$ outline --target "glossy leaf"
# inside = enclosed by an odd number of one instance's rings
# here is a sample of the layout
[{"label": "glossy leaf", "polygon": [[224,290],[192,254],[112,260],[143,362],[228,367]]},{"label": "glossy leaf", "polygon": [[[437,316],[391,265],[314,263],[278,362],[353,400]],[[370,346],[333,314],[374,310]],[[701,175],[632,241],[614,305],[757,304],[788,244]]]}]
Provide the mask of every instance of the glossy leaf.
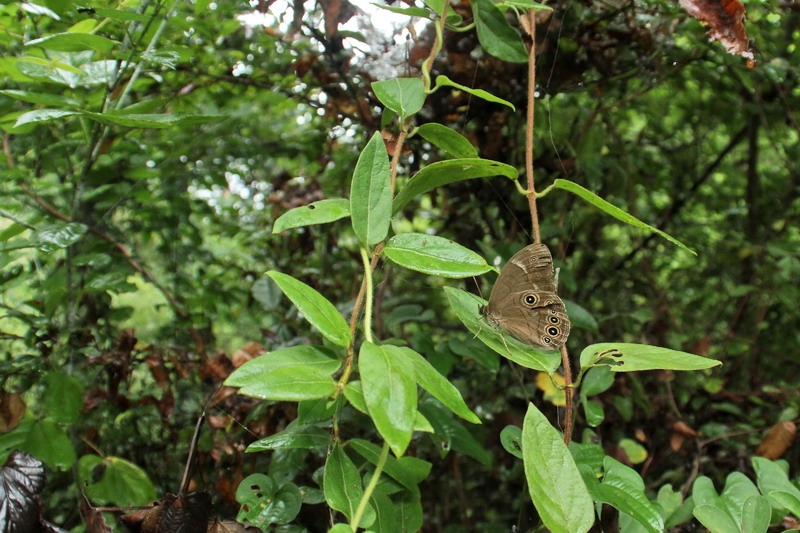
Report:
[{"label": "glossy leaf", "polygon": [[365,247],[379,243],[387,237],[391,216],[391,179],[389,161],[385,145],[380,132],[376,132],[361,153],[355,167],[351,185],[350,209],[352,224],[357,237]]},{"label": "glossy leaf", "polygon": [[302,282],[288,275],[274,271],[266,273],[274,281],[308,321],[319,330],[322,335],[336,345],[346,347],[351,342],[352,338],[348,325],[337,309],[323,296],[316,290]]},{"label": "glossy leaf", "polygon": [[103,53],[108,53],[117,43],[114,41],[96,34],[82,33],[60,33],[32,40],[25,43],[27,47],[34,46],[43,48],[49,50],[67,52],[79,52],[87,50],[94,50]]},{"label": "glossy leaf", "polygon": [[785,491],[772,491],[768,493],[769,499],[786,509],[797,518],[800,518],[800,497]]},{"label": "glossy leaf", "polygon": [[771,514],[771,509],[770,504],[766,497],[759,495],[754,495],[747,499],[743,506],[741,515],[742,517],[742,531],[756,533],[765,533],[770,526]]},{"label": "glossy leaf", "polygon": [[329,397],[336,389],[336,384],[328,372],[317,368],[302,366],[287,366],[272,371],[263,375],[263,381],[255,382],[241,387],[238,392],[243,395],[277,401],[301,401]]},{"label": "glossy leaf", "polygon": [[288,229],[317,224],[329,223],[340,219],[349,216],[350,212],[350,204],[349,200],[340,198],[317,201],[304,206],[293,209],[280,216],[275,222],[273,228],[272,233],[278,233]]},{"label": "glossy leaf", "polygon": [[733,520],[724,510],[709,504],[702,504],[694,507],[693,514],[698,521],[712,533],[741,533],[741,531]]},{"label": "glossy leaf", "polygon": [[480,255],[448,239],[432,235],[413,233],[404,233],[392,237],[387,243],[384,249],[384,254],[394,262],[404,267],[427,274],[451,278],[462,278],[480,275],[493,269]]},{"label": "glossy leaf", "polygon": [[582,352],[580,359],[582,368],[592,365],[606,365],[614,372],[626,372],[661,369],[678,370],[702,370],[721,365],[720,361],[670,349],[633,343],[600,343],[587,346]]},{"label": "glossy leaf", "polygon": [[288,483],[278,488],[274,481],[266,475],[257,473],[249,476],[240,482],[236,492],[236,499],[242,506],[236,518],[238,522],[255,526],[263,530],[272,524],[285,524],[291,522],[298,514],[302,504],[301,497],[298,487],[292,483]]},{"label": "glossy leaf", "polygon": [[393,111],[403,119],[417,113],[423,107],[425,100],[425,95],[423,82],[421,78],[396,78],[382,81],[373,82],[371,86],[377,98],[384,106]]},{"label": "glossy leaf", "polygon": [[311,448],[322,447],[327,446],[330,440],[330,433],[324,429],[313,425],[294,425],[292,424],[284,430],[271,436],[256,441],[249,445],[246,450],[247,453],[274,449]]},{"label": "glossy leaf", "polygon": [[334,358],[332,352],[324,347],[312,345],[299,345],[272,351],[246,362],[232,373],[225,381],[225,386],[240,387],[256,385],[265,379],[266,374],[285,367],[303,367],[312,368],[328,375],[337,371],[341,365],[340,361]]},{"label": "glossy leaf", "polygon": [[45,474],[42,462],[33,456],[21,451],[13,451],[0,469],[0,526],[0,531],[13,533],[24,531],[38,531],[41,510],[39,500],[40,492],[44,485]]},{"label": "glossy leaf", "polygon": [[538,409],[531,403],[528,407],[522,430],[522,450],[525,474],[531,498],[544,524],[553,533],[586,533],[594,522],[594,513],[592,500],[575,463],[562,437]]},{"label": "glossy leaf", "polygon": [[[352,519],[363,493],[362,481],[357,468],[340,446],[336,444],[328,456],[325,466],[323,484],[326,501],[330,507],[343,513],[348,520]],[[360,525],[365,528],[371,522],[370,515],[374,518],[374,510],[370,513],[365,513]]]},{"label": "glossy leaf", "polygon": [[64,223],[62,222],[43,227],[35,231],[31,240],[39,250],[48,253],[60,249],[65,248],[79,241],[85,235],[87,228],[85,225],[77,223]]},{"label": "glossy leaf", "polygon": [[524,367],[546,372],[551,375],[561,363],[560,354],[556,351],[544,351],[524,344],[513,338],[489,326],[483,319],[478,311],[481,306],[487,305],[486,301],[477,296],[458,289],[446,287],[445,290],[451,307],[464,325],[486,345],[499,354]]},{"label": "glossy leaf", "polygon": [[454,158],[478,158],[478,151],[466,138],[452,129],[437,123],[428,123],[420,126],[416,129],[416,133]]},{"label": "glossy leaf", "polygon": [[518,426],[508,425],[501,430],[500,435],[500,442],[504,449],[510,454],[521,459],[523,458],[522,449],[522,430]]},{"label": "glossy leaf", "polygon": [[623,222],[634,226],[657,234],[683,249],[697,256],[697,254],[692,250],[676,239],[662,231],[639,220],[621,209],[606,201],[580,185],[571,181],[562,179],[555,179],[553,186],[556,188],[569,191],[613,217]]},{"label": "glossy leaf", "polygon": [[[359,379],[355,381],[350,381],[346,386],[344,391],[345,397],[355,409],[364,414],[369,414],[369,413],[363,393],[362,383]],[[429,421],[417,410],[414,422],[413,431],[430,432],[434,431]]]},{"label": "glossy leaf", "polygon": [[417,403],[417,392],[414,371],[401,349],[390,345],[377,345],[370,342],[364,342],[361,347],[358,362],[362,380],[363,392],[367,407],[378,431],[389,444],[395,455],[402,456],[410,441],[414,425]]},{"label": "glossy leaf", "polygon": [[396,196],[392,205],[392,212],[397,213],[417,196],[449,183],[477,178],[495,176],[504,176],[515,180],[518,175],[517,169],[504,163],[477,158],[467,158],[441,161],[426,166],[411,178]]},{"label": "glossy leaf", "polygon": [[[384,473],[391,477],[410,491],[415,494],[419,495],[419,491],[418,484],[426,478],[430,472],[432,464],[426,461],[412,457],[403,457],[398,459],[390,455],[386,459],[384,467]],[[351,439],[347,444],[356,452],[374,465],[378,463],[381,453],[381,447],[361,439]]]}]

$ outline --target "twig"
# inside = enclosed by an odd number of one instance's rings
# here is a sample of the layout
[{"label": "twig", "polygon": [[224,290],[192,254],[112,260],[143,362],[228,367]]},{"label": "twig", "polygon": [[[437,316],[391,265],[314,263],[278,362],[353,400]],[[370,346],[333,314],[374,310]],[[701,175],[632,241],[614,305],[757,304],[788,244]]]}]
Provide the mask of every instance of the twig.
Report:
[{"label": "twig", "polygon": [[536,243],[541,243],[534,179],[533,156],[534,120],[535,98],[535,84],[536,50],[535,30],[536,26],[534,9],[529,9],[527,14],[529,22],[528,26],[531,42],[529,50],[528,73],[527,119],[526,141],[525,150],[527,190],[531,192],[527,195],[532,223],[533,238]]}]

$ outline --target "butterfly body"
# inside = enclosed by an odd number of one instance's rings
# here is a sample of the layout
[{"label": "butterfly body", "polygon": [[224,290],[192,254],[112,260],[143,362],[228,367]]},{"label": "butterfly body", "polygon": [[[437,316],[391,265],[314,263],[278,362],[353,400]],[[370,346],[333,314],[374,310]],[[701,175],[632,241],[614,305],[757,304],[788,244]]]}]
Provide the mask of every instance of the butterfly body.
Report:
[{"label": "butterfly body", "polygon": [[481,312],[489,324],[505,331],[518,340],[529,345],[545,349],[557,349],[565,343],[570,331],[570,323],[562,300],[558,297],[552,259],[549,249],[540,243],[527,246],[515,254],[503,268],[491,292],[488,305],[482,308]]}]

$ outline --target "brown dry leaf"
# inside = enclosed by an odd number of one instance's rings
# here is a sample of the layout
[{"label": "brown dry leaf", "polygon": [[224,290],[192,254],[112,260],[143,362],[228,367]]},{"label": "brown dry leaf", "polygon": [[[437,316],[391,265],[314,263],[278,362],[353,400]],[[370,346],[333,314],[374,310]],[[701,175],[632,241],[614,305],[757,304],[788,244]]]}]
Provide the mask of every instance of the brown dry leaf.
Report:
[{"label": "brown dry leaf", "polygon": [[759,456],[772,460],[780,459],[790,447],[796,438],[797,430],[795,423],[790,421],[776,423],[766,434],[757,448],[755,453]]},{"label": "brown dry leaf", "polygon": [[251,342],[235,351],[231,358],[233,363],[234,368],[237,368],[246,362],[266,353],[267,350],[264,346],[257,342]]},{"label": "brown dry leaf", "polygon": [[646,434],[643,429],[639,428],[636,428],[634,432],[634,436],[639,442],[646,443],[648,442],[648,438]]},{"label": "brown dry leaf", "polygon": [[332,37],[338,30],[338,26],[346,22],[357,13],[356,8],[347,0],[320,0],[320,4],[323,8],[325,21],[325,33],[328,38]]},{"label": "brown dry leaf", "polygon": [[672,433],[670,440],[670,447],[673,452],[677,452],[682,448],[686,438],[685,436],[679,433]]},{"label": "brown dry leaf", "polygon": [[678,421],[673,424],[671,428],[673,432],[682,435],[686,437],[695,438],[699,438],[702,434],[693,429],[684,422],[682,421]]},{"label": "brown dry leaf", "polygon": [[223,382],[230,374],[234,368],[232,363],[226,354],[220,352],[217,356],[211,359],[205,360],[199,370],[199,374],[201,379],[205,380],[209,379],[214,382]]},{"label": "brown dry leaf", "polygon": [[232,520],[225,520],[223,521],[215,520],[208,525],[207,533],[261,533],[261,530],[252,526],[246,527]]},{"label": "brown dry leaf", "polygon": [[154,352],[146,357],[145,362],[150,368],[151,373],[157,385],[162,388],[166,387],[169,383],[169,374],[165,366],[162,354]]},{"label": "brown dry leaf", "polygon": [[737,0],[680,0],[680,6],[695,18],[709,26],[707,33],[712,41],[720,41],[728,53],[742,56],[748,60],[748,67],[752,68],[755,64],[753,53],[749,45],[749,40],[744,29],[745,13],[745,7]]},{"label": "brown dry leaf", "polygon": [[20,395],[15,393],[10,393],[4,391],[0,393],[0,433],[5,433],[15,429],[25,414],[25,403]]},{"label": "brown dry leaf", "polygon": [[113,533],[112,529],[105,521],[101,512],[97,511],[91,504],[85,494],[81,491],[81,513],[87,524],[87,533]]}]

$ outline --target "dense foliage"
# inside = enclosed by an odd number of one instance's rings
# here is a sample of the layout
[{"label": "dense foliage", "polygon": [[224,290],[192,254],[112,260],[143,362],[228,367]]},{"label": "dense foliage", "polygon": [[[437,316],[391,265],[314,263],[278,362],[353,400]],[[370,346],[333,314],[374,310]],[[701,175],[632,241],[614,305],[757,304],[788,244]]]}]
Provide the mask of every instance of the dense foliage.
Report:
[{"label": "dense foliage", "polygon": [[[266,352],[312,344],[344,360],[344,351],[289,296],[298,280],[320,292],[349,322],[365,272],[359,243],[378,244],[344,219],[272,232],[278,217],[308,203],[358,194],[353,174],[362,150],[376,161],[395,148],[402,126],[371,82],[426,75],[424,61],[437,40],[433,23],[418,23],[414,41],[381,32],[345,0],[302,4],[145,0],[108,5],[51,1],[2,4],[2,110],[0,302],[0,460],[22,449],[47,465],[41,508],[48,522],[82,531],[81,490],[95,506],[143,506],[178,490],[197,418],[207,412],[192,489],[211,492],[215,515],[285,531],[322,531],[344,518],[323,479],[323,465],[340,464],[342,481],[368,484],[386,432],[380,421],[359,413],[352,389],[331,402],[260,400],[221,386],[235,369]],[[737,472],[759,480],[780,478],[783,466],[753,456],[787,459],[789,479],[800,473],[800,450],[792,444],[800,402],[797,385],[800,332],[800,117],[800,14],[792,3],[746,3],[755,68],[706,39],[704,28],[671,1],[602,2],[557,2],[537,14],[537,86],[534,151],[537,189],[568,179],[697,251],[696,256],[655,234],[621,223],[576,195],[556,187],[538,201],[542,240],[552,249],[574,327],[569,343],[575,369],[586,345],[608,342],[657,345],[722,361],[724,365],[694,372],[588,373],[576,412],[575,445],[616,460],[603,466],[633,484],[628,464],[645,480],[640,495],[675,511],[687,496],[706,503]],[[507,426],[522,426],[531,401],[561,430],[563,397],[544,374],[513,364],[461,325],[444,285],[488,295],[495,276],[449,280],[406,269],[382,255],[375,271],[371,334],[392,357],[409,345],[458,389],[480,425],[465,423],[423,391],[417,408],[435,432],[415,432],[401,466],[414,474],[406,483],[384,479],[372,507],[382,511],[392,504],[412,518],[372,529],[446,531],[532,530],[539,522]],[[524,169],[527,64],[513,46],[503,61],[472,29],[444,32],[443,50],[428,68],[462,86],[491,92],[495,100],[447,85],[426,96],[422,107],[408,114],[413,125],[440,123],[467,138],[479,157]],[[390,235],[421,233],[443,237],[478,253],[496,268],[530,240],[528,202],[506,176],[453,181],[409,200],[392,218]],[[408,137],[396,171],[399,190],[420,170],[452,157],[433,134]],[[249,444],[277,434],[299,420],[317,427],[305,443],[244,455]],[[473,20],[473,10],[496,9],[484,1],[454,4],[448,24],[463,27]],[[606,506],[601,519],[626,531],[653,531]],[[265,522],[242,512],[266,500],[284,502]],[[690,507],[667,524],[690,532],[699,527]],[[790,514],[772,501],[774,525]],[[360,19],[361,33],[341,28]]]}]

